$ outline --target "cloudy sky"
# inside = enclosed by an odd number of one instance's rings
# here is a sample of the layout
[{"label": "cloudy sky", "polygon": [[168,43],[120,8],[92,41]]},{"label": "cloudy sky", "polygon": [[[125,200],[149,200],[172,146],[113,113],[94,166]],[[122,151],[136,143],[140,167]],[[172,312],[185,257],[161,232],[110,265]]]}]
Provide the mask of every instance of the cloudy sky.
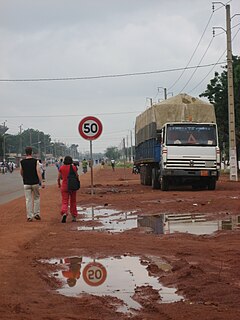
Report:
[{"label": "cloudy sky", "polygon": [[[222,29],[216,29],[216,35],[213,39],[212,26],[225,28],[225,7],[217,3],[213,14],[212,9],[212,1],[208,0],[27,0],[0,0],[0,102],[1,108],[0,123],[6,122],[9,129],[8,133],[16,134],[22,125],[22,129],[33,128],[50,134],[53,141],[60,141],[68,144],[78,143],[80,151],[89,151],[89,142],[80,137],[78,130],[78,124],[83,117],[92,115],[98,117],[103,124],[103,134],[93,142],[93,152],[103,151],[109,146],[119,146],[123,138],[128,139],[130,146],[130,134],[134,129],[135,117],[149,106],[150,98],[155,102],[163,98],[163,88],[167,88],[168,96],[184,92],[196,97],[206,89],[206,85],[214,75],[214,71],[221,71],[221,66],[214,63],[226,61],[226,35]],[[239,16],[235,16],[232,21],[233,54],[239,55],[240,47]],[[231,16],[240,12],[238,0],[228,1],[231,8]],[[30,81],[43,79],[47,81]],[[100,77],[113,75],[115,77]]]}]

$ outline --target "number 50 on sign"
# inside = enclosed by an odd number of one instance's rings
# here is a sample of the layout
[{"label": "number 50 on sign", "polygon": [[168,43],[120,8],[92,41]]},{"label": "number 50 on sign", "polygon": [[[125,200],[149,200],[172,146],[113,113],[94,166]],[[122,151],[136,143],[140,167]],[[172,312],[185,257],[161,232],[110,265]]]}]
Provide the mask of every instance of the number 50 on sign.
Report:
[{"label": "number 50 on sign", "polygon": [[79,133],[84,139],[89,140],[94,140],[98,138],[101,134],[103,129],[101,121],[97,118],[92,116],[89,116],[84,118],[80,121],[78,129]]}]

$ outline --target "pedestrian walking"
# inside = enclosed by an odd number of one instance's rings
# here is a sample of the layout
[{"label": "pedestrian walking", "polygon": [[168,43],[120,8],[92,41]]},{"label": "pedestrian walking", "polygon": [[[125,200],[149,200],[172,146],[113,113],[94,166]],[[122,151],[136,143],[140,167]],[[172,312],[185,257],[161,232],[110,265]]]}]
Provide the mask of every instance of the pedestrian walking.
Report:
[{"label": "pedestrian walking", "polygon": [[37,160],[39,161],[40,170],[42,177],[42,181],[45,181],[45,177],[46,165],[44,161],[43,163],[41,159]]},{"label": "pedestrian walking", "polygon": [[42,166],[42,180],[45,181],[46,179],[46,161],[43,161]]},{"label": "pedestrian walking", "polygon": [[61,188],[62,201],[61,210],[62,219],[61,223],[66,223],[66,221],[68,214],[68,204],[70,201],[70,211],[72,218],[72,222],[76,222],[77,213],[76,202],[76,191],[69,191],[68,188],[68,176],[70,171],[70,167],[71,165],[78,178],[77,168],[73,165],[73,162],[72,157],[68,156],[67,155],[64,159],[63,164],[59,169],[57,183],[58,181],[58,187]]},{"label": "pedestrian walking", "polygon": [[101,161],[101,169],[103,169],[105,165],[105,162],[103,158]]},{"label": "pedestrian walking", "polygon": [[115,171],[115,160],[113,158],[111,161],[111,166],[113,171]]},{"label": "pedestrian walking", "polygon": [[[42,181],[44,181],[43,176],[43,167],[42,160],[40,159],[38,159],[39,169],[40,167],[40,172],[42,177]],[[39,186],[41,186],[41,182],[39,180]]]},{"label": "pedestrian walking", "polygon": [[40,201],[39,182],[43,188],[45,187],[40,170],[39,162],[34,158],[32,156],[32,147],[26,147],[25,151],[26,155],[25,159],[21,160],[20,165],[20,173],[23,179],[25,197],[26,203],[27,219],[28,223],[34,220],[32,219],[41,220],[40,209]]},{"label": "pedestrian walking", "polygon": [[59,162],[56,162],[56,166],[58,170],[59,172],[59,170],[63,164],[63,159],[61,158]]},{"label": "pedestrian walking", "polygon": [[88,167],[88,161],[84,158],[82,161],[82,171],[83,173],[87,173]]}]

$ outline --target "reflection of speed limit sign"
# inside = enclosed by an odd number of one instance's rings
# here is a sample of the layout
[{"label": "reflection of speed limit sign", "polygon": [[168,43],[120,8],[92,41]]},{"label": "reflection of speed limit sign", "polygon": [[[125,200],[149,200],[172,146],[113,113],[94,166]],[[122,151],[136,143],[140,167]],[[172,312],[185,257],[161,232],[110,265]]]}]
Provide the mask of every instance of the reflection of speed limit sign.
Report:
[{"label": "reflection of speed limit sign", "polygon": [[92,116],[89,116],[84,118],[80,121],[78,129],[80,134],[84,139],[89,140],[94,140],[98,138],[101,135],[102,131],[102,125],[101,121],[97,118]]},{"label": "reflection of speed limit sign", "polygon": [[107,272],[105,267],[101,264],[97,262],[90,262],[92,263],[88,263],[83,270],[83,278],[86,283],[91,286],[98,286],[104,283],[106,279],[107,275]]}]

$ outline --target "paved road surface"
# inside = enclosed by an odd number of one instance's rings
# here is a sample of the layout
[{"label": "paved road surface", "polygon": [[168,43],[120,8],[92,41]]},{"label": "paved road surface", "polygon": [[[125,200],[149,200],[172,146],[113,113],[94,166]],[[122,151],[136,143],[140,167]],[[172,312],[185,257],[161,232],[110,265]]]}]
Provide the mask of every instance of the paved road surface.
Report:
[{"label": "paved road surface", "polygon": [[[16,170],[12,173],[0,174],[0,204],[2,204],[10,201],[19,197],[24,196],[22,177],[21,176],[19,170]],[[46,170],[46,185],[49,185],[57,182],[57,170],[55,166],[48,166]]]}]

